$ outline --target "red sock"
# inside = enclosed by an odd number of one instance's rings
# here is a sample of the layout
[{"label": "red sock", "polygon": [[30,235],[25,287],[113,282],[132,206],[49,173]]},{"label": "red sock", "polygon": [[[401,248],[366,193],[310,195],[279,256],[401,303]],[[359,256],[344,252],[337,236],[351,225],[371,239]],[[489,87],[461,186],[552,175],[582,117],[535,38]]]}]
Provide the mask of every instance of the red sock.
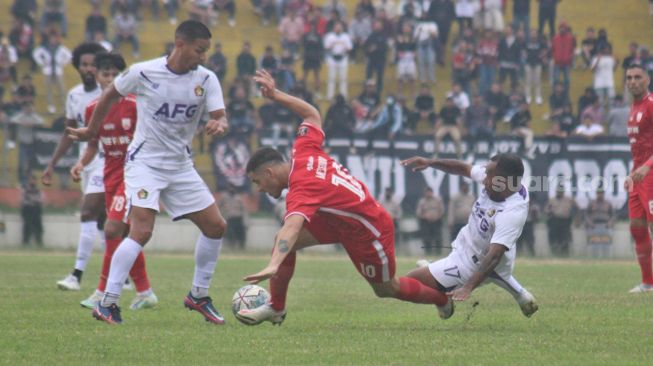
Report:
[{"label": "red sock", "polygon": [[101,274],[97,289],[102,292],[106,291],[105,290],[110,267],[111,261],[113,254],[121,242],[123,238],[117,238],[109,239],[111,238],[106,238],[105,250]]},{"label": "red sock", "polygon": [[635,240],[635,249],[642,276],[642,283],[653,285],[652,251],[653,247],[650,236],[648,227],[644,226],[640,227],[635,227],[631,226],[630,230],[632,235]]},{"label": "red sock", "polygon": [[423,304],[433,304],[441,306],[446,304],[448,300],[447,296],[441,292],[425,285],[416,279],[408,277],[399,277],[400,286],[399,291],[395,297],[400,300]]},{"label": "red sock", "polygon": [[271,296],[271,306],[276,311],[281,311],[285,309],[285,305],[287,292],[289,283],[293,275],[296,259],[296,253],[291,251],[282,263],[279,268],[276,275],[269,280],[269,288]]},{"label": "red sock", "polygon": [[141,251],[133,265],[130,271],[130,276],[134,282],[135,286],[137,292],[142,292],[150,289],[150,285],[146,270],[145,258],[143,252]]}]

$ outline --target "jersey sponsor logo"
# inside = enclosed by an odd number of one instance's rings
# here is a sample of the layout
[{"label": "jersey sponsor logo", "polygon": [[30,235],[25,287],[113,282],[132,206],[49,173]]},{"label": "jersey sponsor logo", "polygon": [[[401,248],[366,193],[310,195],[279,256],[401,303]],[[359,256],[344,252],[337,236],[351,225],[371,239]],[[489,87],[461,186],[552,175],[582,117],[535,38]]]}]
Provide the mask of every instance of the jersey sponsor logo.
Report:
[{"label": "jersey sponsor logo", "polygon": [[194,92],[197,97],[201,97],[204,95],[204,91],[205,92],[203,87],[199,85],[198,85],[194,88]]},{"label": "jersey sponsor logo", "polygon": [[308,134],[308,127],[304,126],[300,126],[297,133],[298,136],[304,136]]},{"label": "jersey sponsor logo", "polygon": [[115,125],[112,123],[107,123],[103,125],[103,129],[107,131],[115,130]]},{"label": "jersey sponsor logo", "polygon": [[179,115],[183,115],[188,118],[192,118],[197,111],[198,105],[175,104],[171,106],[166,102],[155,112],[155,116],[161,116],[166,118],[173,119]]},{"label": "jersey sponsor logo", "polygon": [[131,119],[129,118],[122,118],[121,120],[121,124],[124,130],[129,130],[131,127]]},{"label": "jersey sponsor logo", "polygon": [[643,116],[643,112],[638,112],[636,116],[636,120],[638,123],[641,122]]},{"label": "jersey sponsor logo", "polygon": [[327,166],[327,159],[321,156],[318,156],[318,165],[316,173],[316,177],[323,180],[326,178]]},{"label": "jersey sponsor logo", "polygon": [[307,171],[312,171],[314,168],[314,157],[312,156],[310,156],[307,163],[307,168],[306,166]]},{"label": "jersey sponsor logo", "polygon": [[147,199],[148,195],[149,195],[148,191],[144,189],[140,189],[137,194],[138,198],[142,200]]}]

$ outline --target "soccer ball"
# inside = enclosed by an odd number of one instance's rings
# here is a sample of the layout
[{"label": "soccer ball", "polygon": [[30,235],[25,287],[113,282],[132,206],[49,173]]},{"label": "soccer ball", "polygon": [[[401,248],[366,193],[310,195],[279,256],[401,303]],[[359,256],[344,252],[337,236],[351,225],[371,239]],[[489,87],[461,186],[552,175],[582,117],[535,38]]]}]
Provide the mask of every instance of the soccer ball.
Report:
[{"label": "soccer ball", "polygon": [[270,298],[268,291],[257,285],[246,285],[237,290],[233,296],[232,301],[232,311],[235,316],[240,309],[253,309],[261,306],[267,303]]}]

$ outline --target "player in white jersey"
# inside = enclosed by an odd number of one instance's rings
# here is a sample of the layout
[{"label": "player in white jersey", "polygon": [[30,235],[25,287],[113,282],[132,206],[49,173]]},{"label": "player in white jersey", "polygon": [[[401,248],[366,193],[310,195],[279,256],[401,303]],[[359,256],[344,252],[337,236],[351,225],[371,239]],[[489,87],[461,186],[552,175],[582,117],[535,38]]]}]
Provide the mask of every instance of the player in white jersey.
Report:
[{"label": "player in white jersey", "polygon": [[202,313],[206,320],[215,324],[224,324],[224,319],[213,306],[208,290],[216,265],[226,224],[211,193],[193,166],[190,146],[200,118],[208,119],[205,131],[210,136],[220,136],[227,133],[228,127],[221,87],[214,73],[200,65],[205,60],[210,44],[211,33],[203,23],[188,20],[180,24],[175,33],[175,48],[168,58],[163,57],[133,65],[116,79],[102,94],[87,128],[67,129],[71,137],[82,140],[94,137],[111,104],[129,93],[137,94],[137,128],[128,150],[124,173],[126,193],[130,206],[130,232],[115,251],[111,264],[105,295],[93,312],[94,317],[114,325],[122,322],[117,304],[123,283],[136,258],[151,236],[160,198],[173,220],[188,218],[201,230],[195,250],[196,267],[191,290],[184,300],[185,307]]},{"label": "player in white jersey", "polygon": [[[98,231],[103,236],[101,229],[105,219],[103,172],[103,161],[99,157],[83,171],[82,184],[83,197],[81,211],[81,225],[75,265],[72,273],[56,283],[61,290],[80,290],[80,284],[83,272],[92,253],[93,247]],[[70,90],[67,96],[65,109],[66,125],[70,127],[81,127],[85,125],[84,116],[86,106],[93,100],[100,96],[101,90],[95,79],[96,69],[94,61],[96,52],[105,51],[101,45],[94,43],[82,43],[73,50],[73,64],[78,72],[82,82]],[[41,178],[42,183],[47,186],[51,185],[54,168],[72,145],[73,140],[64,134],[61,138]],[[85,144],[80,147],[80,156],[84,148]]]},{"label": "player in white jersey", "polygon": [[520,306],[525,316],[529,317],[537,311],[538,307],[534,297],[516,281],[512,275],[516,251],[516,242],[521,233],[528,213],[529,203],[529,192],[521,183],[524,169],[521,158],[512,154],[498,154],[485,166],[478,165],[472,166],[462,161],[442,159],[428,159],[421,157],[414,157],[401,162],[405,166],[412,166],[414,171],[421,171],[430,167],[452,174],[464,176],[482,184],[484,188],[475,203],[467,224],[461,230],[452,244],[452,251],[447,257],[412,271],[408,276],[416,278],[426,285],[444,291],[456,301],[463,301],[468,298],[473,290],[479,286],[488,282],[494,283],[511,293]]}]

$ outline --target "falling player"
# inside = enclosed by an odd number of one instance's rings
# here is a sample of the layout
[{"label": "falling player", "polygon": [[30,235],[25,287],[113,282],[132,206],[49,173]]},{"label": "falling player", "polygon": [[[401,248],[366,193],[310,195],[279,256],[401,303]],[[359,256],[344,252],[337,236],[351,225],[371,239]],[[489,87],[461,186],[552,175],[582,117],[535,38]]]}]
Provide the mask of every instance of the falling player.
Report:
[{"label": "falling player", "polygon": [[[102,175],[104,163],[102,154],[98,154],[94,160],[82,172],[81,184],[83,195],[81,211],[81,224],[75,265],[72,273],[56,283],[61,290],[80,290],[82,275],[90,258],[99,229],[103,224],[105,216],[103,176]],[[82,82],[71,89],[67,96],[65,109],[66,125],[70,127],[84,127],[84,114],[86,106],[93,100],[100,96],[101,90],[96,81],[95,54],[105,50],[101,45],[94,43],[82,43],[74,49],[72,62],[80,77]],[[52,181],[52,176],[55,166],[68,150],[73,142],[68,136],[64,134],[58,144],[41,178],[43,184],[49,186]],[[85,146],[80,145],[80,157]]]},{"label": "falling player", "polygon": [[629,293],[639,293],[653,291],[652,247],[650,231],[653,226],[653,174],[649,173],[653,165],[653,117],[653,95],[649,94],[648,90],[650,79],[646,70],[640,64],[633,64],[626,69],[626,85],[633,98],[633,102],[628,121],[628,133],[633,159],[633,169],[625,183],[625,187],[629,194],[628,202],[631,233],[635,241],[635,249],[641,272],[642,282],[631,289]]},{"label": "falling player", "polygon": [[[97,138],[89,141],[82,157],[71,170],[72,177],[78,181],[86,165],[93,160],[98,151],[98,145],[100,141],[106,158],[103,172],[105,192],[105,205],[108,210],[107,221],[105,226],[106,244],[101,275],[98,287],[92,295],[80,303],[84,307],[93,309],[104,294],[111,260],[114,253],[127,231],[127,208],[123,182],[125,157],[128,145],[132,139],[136,124],[137,116],[136,101],[134,96],[130,95],[121,99],[112,105],[100,128]],[[146,271],[144,255],[140,253],[130,271],[130,275],[138,293],[129,307],[133,310],[152,307],[159,301],[150,286]],[[95,55],[95,62],[97,69],[97,80],[103,91],[107,88],[118,74],[126,68],[125,62],[121,55],[111,53],[101,52]],[[89,121],[96,106],[97,99],[88,105],[85,112],[85,120]]]},{"label": "falling player", "polygon": [[208,119],[205,129],[208,136],[220,136],[227,133],[228,127],[221,87],[214,73],[200,65],[205,60],[211,37],[209,29],[200,22],[190,20],[180,23],[175,32],[175,47],[169,57],[163,57],[133,65],[119,76],[100,98],[87,128],[66,130],[72,137],[85,140],[95,136],[112,103],[129,94],[136,94],[138,119],[133,141],[129,144],[124,176],[126,197],[130,205],[130,228],[128,236],[121,242],[112,259],[105,296],[93,311],[94,316],[111,324],[122,323],[118,302],[124,280],[143,247],[150,240],[160,198],[173,220],[190,219],[201,231],[195,250],[195,272],[191,289],[183,302],[186,307],[201,313],[207,321],[223,325],[224,319],[214,307],[208,293],[221,246],[221,239],[226,227],[212,194],[193,166],[190,146],[200,118]]},{"label": "falling player", "polygon": [[292,162],[286,162],[280,152],[271,148],[262,148],[253,154],[247,166],[247,174],[260,190],[278,199],[285,188],[289,189],[286,199],[287,211],[282,228],[277,233],[270,262],[261,272],[244,277],[246,281],[255,283],[270,278],[271,302],[257,308],[238,312],[236,316],[245,323],[258,324],[266,320],[279,325],[286,317],[285,303],[288,286],[294,271],[297,250],[310,246],[329,243],[341,243],[358,271],[369,283],[378,297],[390,297],[409,302],[436,305],[442,318],[449,318],[453,313],[453,303],[443,292],[426,286],[412,277],[395,277],[394,229],[391,217],[370,194],[366,187],[322,150],[325,137],[319,112],[310,104],[277,90],[273,79],[266,71],[258,71],[254,80],[260,84],[263,95],[287,108],[302,118],[293,147]]}]

